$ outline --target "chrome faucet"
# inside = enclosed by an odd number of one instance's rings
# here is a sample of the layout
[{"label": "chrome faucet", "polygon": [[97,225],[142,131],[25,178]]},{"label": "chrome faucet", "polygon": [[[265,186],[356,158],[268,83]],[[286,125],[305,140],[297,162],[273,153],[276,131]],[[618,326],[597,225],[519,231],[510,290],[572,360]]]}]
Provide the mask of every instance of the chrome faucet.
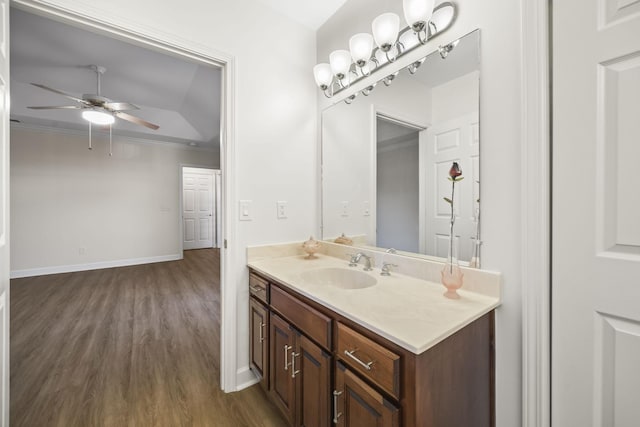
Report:
[{"label": "chrome faucet", "polygon": [[371,257],[361,252],[359,252],[354,255],[351,255],[351,260],[350,258],[349,266],[353,267],[357,266],[360,260],[360,259],[364,258],[365,260],[365,265],[364,270],[366,271],[370,271],[372,270],[371,261]]},{"label": "chrome faucet", "polygon": [[398,265],[390,263],[384,262],[383,263],[380,275],[385,276],[390,276],[391,267],[398,267]]}]

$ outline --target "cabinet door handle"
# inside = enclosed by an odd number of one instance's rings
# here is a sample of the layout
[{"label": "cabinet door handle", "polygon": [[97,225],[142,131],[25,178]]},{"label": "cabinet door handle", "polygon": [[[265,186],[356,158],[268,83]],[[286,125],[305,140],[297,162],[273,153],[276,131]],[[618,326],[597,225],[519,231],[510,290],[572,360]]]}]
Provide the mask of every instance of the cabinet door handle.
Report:
[{"label": "cabinet door handle", "polygon": [[367,363],[364,362],[354,355],[354,353],[358,350],[356,349],[351,351],[346,350],[345,349],[344,354],[350,358],[355,361],[365,369],[370,371],[372,369],[371,367],[374,363],[375,362],[371,361]]},{"label": "cabinet door handle", "polygon": [[266,325],[266,324],[262,322],[260,323],[259,340],[261,343],[264,342],[265,339],[264,334],[264,328]]},{"label": "cabinet door handle", "polygon": [[265,289],[259,286],[253,286],[249,287],[255,292],[261,292],[265,291]]},{"label": "cabinet door handle", "polygon": [[288,351],[292,349],[292,347],[288,345],[284,345],[284,370],[287,371],[290,364],[288,361]]},{"label": "cabinet door handle", "polygon": [[339,396],[344,392],[335,390],[333,392],[333,401],[334,405],[333,410],[333,423],[336,424],[338,423],[338,418],[343,414],[338,412],[338,396]]},{"label": "cabinet door handle", "polygon": [[301,354],[294,351],[292,351],[291,354],[292,372],[291,377],[295,379],[296,375],[296,374],[300,373],[300,370],[296,370],[295,365],[295,358]]}]

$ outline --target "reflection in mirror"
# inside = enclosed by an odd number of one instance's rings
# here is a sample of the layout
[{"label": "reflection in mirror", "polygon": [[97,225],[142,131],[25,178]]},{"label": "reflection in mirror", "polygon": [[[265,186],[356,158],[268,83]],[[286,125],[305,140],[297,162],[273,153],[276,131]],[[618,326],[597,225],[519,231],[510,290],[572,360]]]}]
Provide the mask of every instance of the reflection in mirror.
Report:
[{"label": "reflection in mirror", "polygon": [[450,207],[443,199],[450,194],[450,183],[447,179],[452,162],[458,161],[466,179],[457,187],[454,204],[456,217],[455,232],[461,261],[479,257],[479,43],[480,31],[476,30],[458,41],[446,55],[437,50],[425,58],[413,75],[406,69],[401,70],[389,87],[378,83],[368,96],[359,96],[351,104],[337,103],[322,112],[322,238],[331,240],[344,233],[359,244],[437,257],[447,257]]}]

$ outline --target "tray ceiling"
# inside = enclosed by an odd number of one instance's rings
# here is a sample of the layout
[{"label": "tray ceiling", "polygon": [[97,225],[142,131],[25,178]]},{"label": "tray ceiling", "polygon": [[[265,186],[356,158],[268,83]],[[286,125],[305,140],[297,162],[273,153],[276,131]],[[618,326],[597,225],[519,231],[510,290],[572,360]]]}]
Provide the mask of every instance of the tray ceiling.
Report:
[{"label": "tray ceiling", "polygon": [[128,101],[141,108],[130,113],[161,127],[156,131],[116,119],[113,130],[114,134],[150,140],[193,145],[215,149],[219,147],[220,122],[221,70],[104,36],[12,8],[11,16],[11,118],[25,124],[66,129],[87,130],[89,124],[81,118],[79,110],[29,110],[26,106],[59,105],[71,105],[75,103],[59,95],[34,87],[30,83],[39,83],[80,97],[84,94],[96,92],[96,74],[85,67],[92,64],[104,66],[106,71],[102,78],[102,95],[116,101]]}]

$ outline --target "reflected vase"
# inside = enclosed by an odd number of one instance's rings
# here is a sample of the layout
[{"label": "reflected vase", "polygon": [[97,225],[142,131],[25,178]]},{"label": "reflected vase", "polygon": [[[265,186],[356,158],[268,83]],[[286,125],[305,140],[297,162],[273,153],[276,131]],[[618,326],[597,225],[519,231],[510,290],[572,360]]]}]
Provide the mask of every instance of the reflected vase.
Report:
[{"label": "reflected vase", "polygon": [[457,241],[451,237],[449,239],[449,249],[447,259],[443,268],[441,271],[441,281],[447,290],[443,295],[448,298],[453,299],[459,299],[460,295],[456,291],[461,288],[463,284],[463,277],[464,275],[459,265],[457,253]]}]

